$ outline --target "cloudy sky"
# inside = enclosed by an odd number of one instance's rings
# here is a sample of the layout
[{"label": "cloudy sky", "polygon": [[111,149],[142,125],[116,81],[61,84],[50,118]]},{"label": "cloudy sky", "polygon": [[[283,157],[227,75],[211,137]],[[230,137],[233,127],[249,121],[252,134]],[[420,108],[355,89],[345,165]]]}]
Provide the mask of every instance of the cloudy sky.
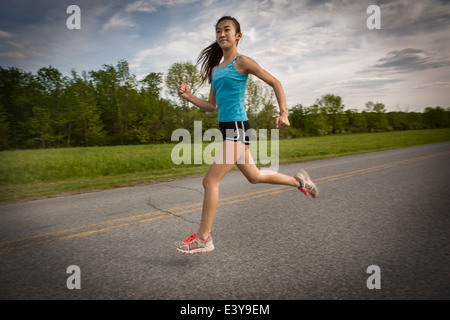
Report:
[{"label": "cloudy sky", "polygon": [[[450,1],[446,0],[318,0],[101,0],[0,0],[0,67],[15,67],[35,73],[41,67],[53,66],[68,76],[72,68],[79,72],[101,69],[103,64],[115,64],[120,60],[128,61],[131,72],[140,78],[151,72],[166,72],[175,61],[195,61],[200,51],[215,39],[214,25],[222,15],[232,15],[240,21],[244,36],[238,47],[240,53],[250,56],[282,82],[290,106],[301,103],[307,107],[324,94],[331,93],[341,96],[347,108],[363,110],[367,101],[383,102],[388,110],[421,111],[428,106],[450,107]],[[81,29],[68,30],[66,23],[71,14],[65,12],[72,3],[81,8]],[[366,23],[371,14],[366,11],[371,4],[380,7],[381,29],[369,29]]]}]

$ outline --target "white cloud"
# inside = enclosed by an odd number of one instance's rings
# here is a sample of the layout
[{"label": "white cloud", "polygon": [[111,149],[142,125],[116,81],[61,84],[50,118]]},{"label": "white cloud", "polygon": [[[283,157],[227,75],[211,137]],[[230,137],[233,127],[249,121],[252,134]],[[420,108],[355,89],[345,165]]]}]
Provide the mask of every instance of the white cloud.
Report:
[{"label": "white cloud", "polygon": [[183,5],[195,2],[200,0],[138,0],[126,6],[125,11],[130,12],[146,12],[148,13],[157,11],[159,7],[163,6],[172,7],[176,6]]},{"label": "white cloud", "polygon": [[22,42],[22,43],[14,41],[8,41],[7,43],[14,47],[21,49],[25,47],[25,43]]},{"label": "white cloud", "polygon": [[15,35],[11,33],[6,31],[0,30],[0,38],[10,38],[14,36]]},{"label": "white cloud", "polygon": [[[166,72],[174,62],[183,61],[190,61],[195,64],[196,58],[201,49],[201,45],[203,38],[201,34],[192,32],[184,33],[179,33],[173,31],[172,36],[165,42],[152,47],[142,49],[133,55],[130,62],[130,66],[138,71],[138,73],[161,72]],[[176,37],[175,41],[172,39]]]},{"label": "white cloud", "polygon": [[134,2],[127,5],[124,9],[120,10],[113,15],[102,27],[103,32],[113,28],[135,27],[136,23],[134,20],[133,13],[153,13],[158,11],[159,7],[165,6],[166,7],[173,7],[187,4],[199,1],[200,0],[139,0]]},{"label": "white cloud", "polygon": [[102,26],[102,30],[103,32],[113,28],[134,27],[137,25],[135,24],[130,16],[128,16],[122,12],[120,12],[115,14],[109,19],[107,23],[106,23]]},{"label": "white cloud", "polygon": [[393,83],[401,81],[402,80],[383,77],[359,77],[361,78],[356,78],[340,80],[330,83],[326,84],[323,88],[318,89],[318,91],[324,91],[332,89],[345,87],[350,88],[371,88],[382,87],[387,86]]},{"label": "white cloud", "polygon": [[378,60],[378,62],[371,67],[378,70],[395,70],[405,72],[425,69],[446,67],[450,66],[450,59],[446,56],[437,52],[427,51],[415,48],[408,48],[400,50],[395,50],[390,52],[384,57]]},{"label": "white cloud", "polygon": [[9,52],[0,52],[0,58],[25,58],[26,56],[23,52],[15,51],[11,51]]},{"label": "white cloud", "polygon": [[438,82],[429,83],[425,83],[414,86],[414,89],[418,89],[437,88],[450,88],[450,82],[446,81],[436,81]]},{"label": "white cloud", "polygon": [[133,11],[140,12],[153,12],[157,11],[158,6],[162,5],[162,1],[157,1],[139,0],[128,5],[125,9],[125,11],[130,12],[135,12]]}]

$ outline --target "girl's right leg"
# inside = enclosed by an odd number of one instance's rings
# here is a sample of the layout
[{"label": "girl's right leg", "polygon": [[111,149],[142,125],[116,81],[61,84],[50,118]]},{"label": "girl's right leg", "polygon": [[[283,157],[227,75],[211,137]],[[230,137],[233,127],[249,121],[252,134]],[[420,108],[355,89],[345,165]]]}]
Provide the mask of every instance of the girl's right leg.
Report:
[{"label": "girl's right leg", "polygon": [[197,234],[193,234],[183,242],[179,242],[175,244],[175,249],[181,252],[186,253],[208,252],[214,249],[210,235],[213,221],[218,204],[219,198],[219,184],[224,177],[232,168],[236,162],[237,156],[237,143],[235,142],[225,140],[220,151],[216,156],[215,160],[209,169],[203,180],[204,194],[201,223],[199,228]]},{"label": "girl's right leg", "polygon": [[217,209],[219,198],[219,186],[220,182],[226,174],[230,171],[234,164],[229,164],[225,163],[221,164],[214,162],[209,169],[208,172],[203,180],[204,194],[204,199],[203,203],[201,223],[197,235],[202,239],[207,239],[210,234],[215,213]]}]

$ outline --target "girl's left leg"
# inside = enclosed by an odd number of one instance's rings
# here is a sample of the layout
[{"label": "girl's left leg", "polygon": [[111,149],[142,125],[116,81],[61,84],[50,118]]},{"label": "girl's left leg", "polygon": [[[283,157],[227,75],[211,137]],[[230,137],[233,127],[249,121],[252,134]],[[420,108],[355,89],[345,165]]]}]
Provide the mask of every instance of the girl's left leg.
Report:
[{"label": "girl's left leg", "polygon": [[257,183],[265,183],[292,186],[299,188],[301,192],[307,196],[310,195],[316,199],[319,195],[319,191],[316,185],[314,184],[305,170],[299,170],[295,176],[291,177],[277,172],[265,170],[259,170],[256,166],[253,160],[248,146],[246,146],[244,154],[237,163],[238,167],[250,183],[256,184]]},{"label": "girl's left leg", "polygon": [[291,186],[295,187],[299,187],[299,181],[294,177],[288,176],[274,171],[264,170],[259,170],[255,164],[253,160],[248,146],[246,144],[245,149],[245,153],[241,156],[245,157],[245,162],[242,158],[238,161],[237,166],[251,184],[264,183],[275,184]]}]

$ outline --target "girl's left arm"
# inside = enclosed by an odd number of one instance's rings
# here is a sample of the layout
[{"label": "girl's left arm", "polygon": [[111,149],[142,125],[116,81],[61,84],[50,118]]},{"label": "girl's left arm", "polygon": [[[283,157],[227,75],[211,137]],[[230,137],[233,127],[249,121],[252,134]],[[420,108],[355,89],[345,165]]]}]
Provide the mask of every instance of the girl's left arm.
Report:
[{"label": "girl's left arm", "polygon": [[288,118],[288,112],[285,95],[283,88],[280,82],[268,72],[260,67],[254,60],[246,56],[239,56],[239,59],[236,60],[236,66],[238,71],[245,74],[252,74],[259,78],[273,88],[280,110],[280,116],[277,117],[276,122],[277,128],[284,129],[290,126]]}]

